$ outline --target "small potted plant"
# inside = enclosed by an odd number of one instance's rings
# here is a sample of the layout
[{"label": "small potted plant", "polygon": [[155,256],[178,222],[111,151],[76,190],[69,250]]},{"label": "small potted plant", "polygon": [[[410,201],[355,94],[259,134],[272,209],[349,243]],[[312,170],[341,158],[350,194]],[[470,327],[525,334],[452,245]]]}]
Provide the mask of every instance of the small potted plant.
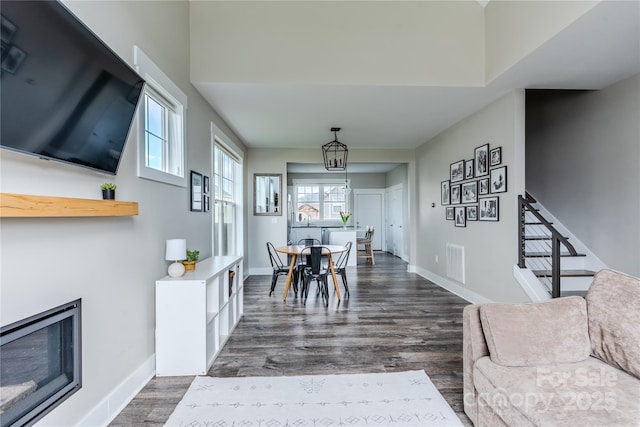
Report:
[{"label": "small potted plant", "polygon": [[104,200],[114,200],[115,198],[115,191],[117,186],[115,184],[111,183],[105,183],[100,186],[100,187],[102,191],[102,195]]},{"label": "small potted plant", "polygon": [[197,250],[191,250],[187,249],[186,254],[187,254],[187,258],[184,262],[183,260],[183,264],[185,267],[185,271],[191,271],[195,270],[196,266],[196,262],[198,261],[199,257],[199,251]]}]

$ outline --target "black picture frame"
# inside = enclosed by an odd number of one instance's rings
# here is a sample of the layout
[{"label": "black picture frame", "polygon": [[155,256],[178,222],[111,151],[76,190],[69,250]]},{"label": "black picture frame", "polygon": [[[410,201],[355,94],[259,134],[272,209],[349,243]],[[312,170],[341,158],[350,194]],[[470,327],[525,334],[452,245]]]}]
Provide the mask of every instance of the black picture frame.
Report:
[{"label": "black picture frame", "polygon": [[209,212],[210,210],[210,196],[206,194],[204,194],[203,197],[203,206],[204,212]]},{"label": "black picture frame", "polygon": [[454,221],[455,227],[466,227],[466,209],[464,206],[454,207],[455,211],[455,216]]},{"label": "black picture frame", "polygon": [[190,173],[190,210],[194,212],[203,212],[203,176],[202,174],[192,170]]},{"label": "black picture frame", "polygon": [[448,205],[451,203],[450,186],[450,182],[447,180],[441,182],[441,205],[446,206],[444,205]]},{"label": "black picture frame", "polygon": [[461,183],[461,203],[465,204],[466,203],[473,203],[477,202],[478,191],[477,190],[477,181],[469,181],[471,182]]},{"label": "black picture frame", "polygon": [[447,207],[445,213],[446,211],[446,220],[454,220],[454,207]]},{"label": "black picture frame", "polygon": [[475,177],[485,176],[489,174],[489,144],[485,144],[474,149],[474,165]]},{"label": "black picture frame", "polygon": [[471,159],[465,161],[465,180],[474,178],[474,161],[475,160]]},{"label": "black picture frame", "polygon": [[457,185],[451,185],[450,190],[451,188],[451,198],[450,203],[453,204],[460,204],[461,202],[461,188],[460,184],[455,184]]},{"label": "black picture frame", "polygon": [[466,221],[477,221],[478,219],[478,206],[467,206],[466,209]]},{"label": "black picture frame", "polygon": [[500,165],[502,162],[501,151],[501,147],[496,147],[498,148],[491,149],[490,152],[490,166],[492,167]]},{"label": "black picture frame", "polygon": [[479,213],[478,217],[479,221],[492,221],[496,222],[499,221],[499,196],[489,197],[479,199]]},{"label": "black picture frame", "polygon": [[478,181],[478,194],[481,195],[485,195],[489,194],[489,178],[487,177],[488,178],[483,178],[479,180]]},{"label": "black picture frame", "polygon": [[204,177],[203,175],[203,193],[207,195],[210,193],[210,181],[209,177],[205,175]]},{"label": "black picture frame", "polygon": [[460,161],[455,162],[450,165],[450,183],[457,182],[464,180],[464,160],[460,160]]},{"label": "black picture frame", "polygon": [[490,194],[498,193],[502,193],[507,191],[507,165],[490,170]]}]

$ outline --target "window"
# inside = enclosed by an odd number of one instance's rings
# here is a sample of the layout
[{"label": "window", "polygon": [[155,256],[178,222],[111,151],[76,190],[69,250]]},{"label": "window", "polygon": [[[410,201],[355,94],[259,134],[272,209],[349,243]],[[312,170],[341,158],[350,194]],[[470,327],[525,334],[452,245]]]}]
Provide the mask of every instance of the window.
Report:
[{"label": "window", "polygon": [[213,183],[214,248],[214,255],[233,255],[239,252],[237,247],[238,223],[237,217],[238,211],[238,199],[242,193],[239,190],[239,173],[240,165],[237,159],[217,143],[214,147]]},{"label": "window", "polygon": [[134,51],[134,60],[138,72],[143,76],[146,81],[144,96],[140,108],[140,137],[138,143],[138,176],[179,186],[187,186],[187,180],[185,172],[184,149],[184,128],[187,97],[137,46]]},{"label": "window", "polygon": [[295,209],[296,221],[301,222],[319,220],[340,220],[340,211],[347,211],[346,205],[345,182],[336,180],[327,180],[320,182],[306,182],[303,180],[295,180],[294,185]]}]

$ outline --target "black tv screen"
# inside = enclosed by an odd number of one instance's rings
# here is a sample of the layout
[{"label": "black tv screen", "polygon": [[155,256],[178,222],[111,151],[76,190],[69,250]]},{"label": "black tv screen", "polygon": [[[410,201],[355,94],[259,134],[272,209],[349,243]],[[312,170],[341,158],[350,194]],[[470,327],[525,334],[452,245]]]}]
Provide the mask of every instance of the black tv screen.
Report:
[{"label": "black tv screen", "polygon": [[2,1],[0,5],[2,46],[0,83],[1,111],[0,123],[1,133],[0,145],[4,148],[44,158],[81,166],[109,174],[116,174],[145,81],[58,1]]}]

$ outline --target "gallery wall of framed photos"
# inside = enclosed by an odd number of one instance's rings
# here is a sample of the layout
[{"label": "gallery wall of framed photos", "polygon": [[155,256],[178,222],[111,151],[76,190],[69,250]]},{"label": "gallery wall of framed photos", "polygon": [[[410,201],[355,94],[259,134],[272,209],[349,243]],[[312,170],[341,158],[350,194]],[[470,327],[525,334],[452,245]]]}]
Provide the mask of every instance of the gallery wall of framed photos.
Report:
[{"label": "gallery wall of framed photos", "polygon": [[450,165],[449,179],[441,182],[441,204],[445,209],[445,219],[453,221],[456,227],[466,227],[468,221],[482,221],[495,222],[499,221],[499,194],[507,192],[507,166],[502,164],[502,147],[491,148],[488,142],[474,149],[473,158],[466,160],[458,160]]}]

